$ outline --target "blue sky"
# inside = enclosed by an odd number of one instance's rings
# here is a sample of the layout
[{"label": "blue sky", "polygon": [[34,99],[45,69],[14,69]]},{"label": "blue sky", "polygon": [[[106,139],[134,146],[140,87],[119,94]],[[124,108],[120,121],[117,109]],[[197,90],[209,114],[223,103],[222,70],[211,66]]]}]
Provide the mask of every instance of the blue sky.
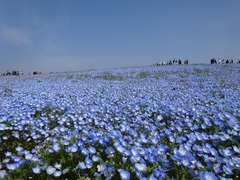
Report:
[{"label": "blue sky", "polygon": [[231,58],[236,59],[240,58],[240,9],[240,0],[234,0],[116,0],[0,0],[0,72],[16,70],[22,70],[26,72],[37,70],[44,72],[49,72],[74,71],[92,69],[101,69],[117,67],[138,66],[148,65],[169,59],[189,59],[190,63],[209,63],[210,57]]}]

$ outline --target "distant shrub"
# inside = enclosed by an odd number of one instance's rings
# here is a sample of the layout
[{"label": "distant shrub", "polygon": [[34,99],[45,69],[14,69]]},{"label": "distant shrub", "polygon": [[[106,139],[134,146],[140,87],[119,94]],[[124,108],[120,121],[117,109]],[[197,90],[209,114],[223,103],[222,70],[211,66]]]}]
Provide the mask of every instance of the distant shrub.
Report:
[{"label": "distant shrub", "polygon": [[66,77],[66,79],[73,79],[73,74],[67,74]]},{"label": "distant shrub", "polygon": [[145,78],[150,75],[150,72],[144,71],[141,72],[137,75],[141,78]]},{"label": "distant shrub", "polygon": [[208,75],[206,74],[210,73],[210,69],[206,69],[194,68],[193,70],[196,75]]},{"label": "distant shrub", "polygon": [[123,77],[119,75],[115,75],[109,72],[104,72],[102,76],[103,79],[108,80],[121,80],[119,81],[123,80]]}]

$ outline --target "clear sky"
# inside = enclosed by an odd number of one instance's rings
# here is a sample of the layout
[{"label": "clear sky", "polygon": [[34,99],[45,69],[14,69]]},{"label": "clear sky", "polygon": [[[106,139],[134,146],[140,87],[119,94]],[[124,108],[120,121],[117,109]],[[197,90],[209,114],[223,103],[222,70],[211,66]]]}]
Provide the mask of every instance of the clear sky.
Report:
[{"label": "clear sky", "polygon": [[138,66],[148,65],[169,59],[184,59],[188,58],[190,63],[209,63],[210,58],[231,58],[236,59],[240,58],[240,0],[0,0],[0,72],[4,72],[7,70],[20,70],[27,72],[38,70],[44,72],[49,72],[74,71],[92,69],[101,69],[117,67]]}]

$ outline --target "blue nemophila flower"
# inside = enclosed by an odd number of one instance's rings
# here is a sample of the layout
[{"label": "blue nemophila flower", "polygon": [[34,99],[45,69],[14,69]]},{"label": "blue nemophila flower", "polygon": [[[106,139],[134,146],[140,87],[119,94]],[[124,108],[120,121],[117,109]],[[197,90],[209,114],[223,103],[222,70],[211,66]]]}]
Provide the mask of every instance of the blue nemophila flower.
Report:
[{"label": "blue nemophila flower", "polygon": [[131,156],[131,151],[130,151],[126,149],[122,152],[123,155],[128,157]]},{"label": "blue nemophila flower", "polygon": [[77,144],[80,148],[81,147],[84,145],[84,142],[82,141],[78,141]]},{"label": "blue nemophila flower", "polygon": [[175,138],[171,135],[167,137],[170,139],[168,140],[172,143],[175,142]]},{"label": "blue nemophila flower", "polygon": [[32,154],[28,152],[28,153],[25,154],[25,159],[27,160],[31,160],[33,156]]},{"label": "blue nemophila flower", "polygon": [[10,162],[10,160],[11,159],[7,158],[2,161],[2,162],[6,164]]},{"label": "blue nemophila flower", "polygon": [[88,157],[85,158],[85,163],[87,168],[92,168],[93,164],[92,160]]},{"label": "blue nemophila flower", "polygon": [[33,168],[32,166],[32,171],[36,174],[40,174],[41,173],[41,169],[40,166],[34,166]]},{"label": "blue nemophila flower", "polygon": [[21,158],[17,156],[13,156],[12,159],[14,162],[20,162],[22,159]]},{"label": "blue nemophila flower", "polygon": [[[160,179],[165,179],[166,175],[167,175],[165,170],[155,169],[154,168],[153,172],[155,176],[156,177]],[[160,170],[160,171],[159,172],[159,170]]]},{"label": "blue nemophila flower", "polygon": [[221,167],[221,163],[215,163],[217,164],[213,164],[213,166],[214,172],[218,174],[222,172]]},{"label": "blue nemophila flower", "polygon": [[212,155],[216,157],[218,154],[217,150],[215,148],[211,147],[209,147],[209,150],[211,154]]},{"label": "blue nemophila flower", "polygon": [[201,141],[202,139],[203,141],[203,137],[201,133],[197,132],[195,132],[196,138]]},{"label": "blue nemophila flower", "polygon": [[140,163],[136,163],[135,166],[136,170],[138,170],[140,172],[145,172],[147,170],[147,166],[146,165],[141,163],[140,165]]},{"label": "blue nemophila flower", "polygon": [[240,158],[234,156],[233,158],[232,156],[232,160],[235,164],[237,168],[240,168]]},{"label": "blue nemophila flower", "polygon": [[65,174],[69,172],[70,168],[71,167],[66,167],[68,168],[63,169],[62,173]]},{"label": "blue nemophila flower", "polygon": [[71,145],[73,146],[68,147],[69,151],[73,153],[74,153],[78,151],[78,146],[75,144]]},{"label": "blue nemophila flower", "polygon": [[230,130],[230,129],[227,131],[229,135],[238,136],[238,132],[234,130]]},{"label": "blue nemophila flower", "polygon": [[84,142],[88,141],[88,138],[86,136],[82,136],[82,141]]},{"label": "blue nemophila flower", "polygon": [[88,149],[90,153],[91,154],[95,154],[96,153],[96,149],[94,147],[90,146]]},{"label": "blue nemophila flower", "polygon": [[154,155],[153,154],[149,154],[145,156],[147,157],[145,159],[149,161],[149,162],[153,164],[157,161]]},{"label": "blue nemophila flower", "polygon": [[163,145],[160,145],[157,147],[157,151],[158,155],[165,155],[168,149],[167,147]]},{"label": "blue nemophila flower", "polygon": [[235,145],[234,144],[233,149],[236,153],[240,154],[240,148],[239,148]]},{"label": "blue nemophila flower", "polygon": [[62,132],[62,133],[67,131],[67,128],[63,127],[65,126],[60,126],[62,127],[59,127],[60,132]]},{"label": "blue nemophila flower", "polygon": [[224,177],[220,177],[220,180],[230,180]]},{"label": "blue nemophila flower", "polygon": [[151,140],[151,142],[155,145],[157,145],[159,141],[160,140],[156,137],[153,137]]},{"label": "blue nemophila flower", "polygon": [[89,150],[86,148],[82,148],[81,151],[82,154],[86,156],[89,155]]},{"label": "blue nemophila flower", "polygon": [[115,147],[117,148],[116,149],[121,153],[123,153],[123,152],[125,149],[123,146],[119,145]]},{"label": "blue nemophila flower", "polygon": [[55,176],[53,177],[60,177],[62,175],[62,171],[58,170],[56,170],[53,175]]},{"label": "blue nemophila flower", "polygon": [[76,166],[74,170],[81,169],[86,169],[87,168],[84,162],[79,162],[77,166]]},{"label": "blue nemophila flower", "polygon": [[20,152],[23,151],[23,148],[19,146],[17,146],[16,149],[16,151]]},{"label": "blue nemophila flower", "polygon": [[59,144],[60,143],[53,143],[52,148],[54,151],[54,152],[58,152],[61,148]]},{"label": "blue nemophila flower", "polygon": [[97,165],[98,172],[104,172],[105,171],[107,167],[106,163],[102,163],[104,164]]},{"label": "blue nemophila flower", "polygon": [[117,171],[121,174],[120,175],[121,180],[129,180],[130,178],[130,173],[129,172],[122,169],[121,169]]},{"label": "blue nemophila flower", "polygon": [[19,164],[15,163],[11,164],[8,164],[6,165],[7,169],[14,171],[15,170],[19,167]]},{"label": "blue nemophila flower", "polygon": [[121,142],[122,146],[127,147],[129,145],[128,142],[124,141],[125,140],[121,140]]},{"label": "blue nemophila flower", "polygon": [[49,154],[50,153],[54,153],[54,150],[50,148],[51,149],[48,149]]},{"label": "blue nemophila flower", "polygon": [[191,165],[191,161],[187,158],[185,158],[183,157],[180,161],[185,167],[189,167]]},{"label": "blue nemophila flower", "polygon": [[93,176],[97,178],[98,178],[103,174],[101,173],[95,172]]},{"label": "blue nemophila flower", "polygon": [[202,151],[205,153],[209,154],[210,152],[210,148],[205,146],[205,144],[202,148]]},{"label": "blue nemophila flower", "polygon": [[55,163],[54,167],[57,169],[61,169],[62,168],[62,164],[58,163]]},{"label": "blue nemophila flower", "polygon": [[7,157],[9,157],[13,154],[10,152],[6,152],[5,155]]},{"label": "blue nemophila flower", "polygon": [[98,162],[100,159],[100,157],[96,155],[93,155],[92,158],[93,162]]},{"label": "blue nemophila flower", "polygon": [[110,179],[116,174],[115,169],[113,165],[107,165],[107,167],[105,171],[103,172],[105,177],[108,179]]},{"label": "blue nemophila flower", "polygon": [[109,147],[105,149],[105,152],[109,158],[115,157],[114,156],[115,150],[111,147]]},{"label": "blue nemophila flower", "polygon": [[215,175],[214,173],[206,171],[202,171],[202,173],[201,171],[199,176],[200,180],[218,180],[218,179]]},{"label": "blue nemophila flower", "polygon": [[151,174],[148,179],[149,180],[156,180],[158,179],[154,177],[154,174]]},{"label": "blue nemophila flower", "polygon": [[234,152],[233,150],[229,148],[224,148],[226,149],[220,149],[219,152],[225,157],[231,156],[235,153]]},{"label": "blue nemophila flower", "polygon": [[233,174],[232,169],[228,166],[224,165],[223,168],[223,172],[226,174]]},{"label": "blue nemophila flower", "polygon": [[6,170],[0,170],[0,179],[1,179],[5,178],[8,174]]},{"label": "blue nemophila flower", "polygon": [[100,138],[99,140],[99,144],[104,147],[107,146],[107,142],[106,142],[105,138]]},{"label": "blue nemophila flower", "polygon": [[131,150],[132,155],[135,156],[139,156],[140,154],[138,148],[135,147],[134,146]]},{"label": "blue nemophila flower", "polygon": [[183,142],[187,140],[187,138],[183,136],[182,136],[176,139],[176,141],[177,143],[182,144]]},{"label": "blue nemophila flower", "polygon": [[3,136],[2,138],[3,140],[7,140],[9,138],[7,136]]},{"label": "blue nemophila flower", "polygon": [[175,154],[179,156],[186,156],[188,152],[185,148],[184,146],[180,145],[179,149],[174,148],[176,149],[174,149],[174,154]]},{"label": "blue nemophila flower", "polygon": [[132,156],[130,157],[131,161],[135,163],[140,162],[141,158],[140,156]]},{"label": "blue nemophila flower", "polygon": [[46,171],[48,175],[52,175],[56,170],[57,169],[51,166],[48,166],[46,170]]},{"label": "blue nemophila flower", "polygon": [[135,173],[138,179],[145,180],[147,180],[147,178],[146,178],[144,173],[139,171],[135,171]]},{"label": "blue nemophila flower", "polygon": [[192,146],[194,146],[190,143],[188,142],[183,145],[186,150],[190,152],[192,150]]},{"label": "blue nemophila flower", "polygon": [[161,160],[162,162],[162,167],[160,166],[157,168],[160,170],[165,172],[165,171],[169,170],[174,166],[169,162],[171,161],[165,160]]}]

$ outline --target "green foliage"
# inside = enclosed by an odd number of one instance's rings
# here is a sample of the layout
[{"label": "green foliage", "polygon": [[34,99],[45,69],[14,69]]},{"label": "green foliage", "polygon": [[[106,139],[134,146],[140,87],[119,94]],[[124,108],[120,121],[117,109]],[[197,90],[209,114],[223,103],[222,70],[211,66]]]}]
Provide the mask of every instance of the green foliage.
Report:
[{"label": "green foliage", "polygon": [[41,120],[41,118],[45,116],[46,117],[49,119],[48,126],[50,130],[51,130],[58,126],[59,124],[58,119],[56,118],[51,118],[52,116],[54,117],[58,116],[62,116],[65,112],[65,111],[54,109],[50,108],[52,107],[47,106],[46,107],[39,111],[37,111],[31,116],[34,117],[36,119]]},{"label": "green foliage", "polygon": [[70,80],[68,79],[73,79],[74,78],[73,74],[68,74],[66,75],[66,79]]},{"label": "green foliage", "polygon": [[123,79],[123,77],[119,75],[115,75],[109,72],[105,72],[102,74],[102,78],[106,80],[117,80],[122,81]]},{"label": "green foliage", "polygon": [[9,86],[6,85],[3,90],[3,93],[5,97],[13,96],[12,95],[13,91],[12,90]]},{"label": "green foliage", "polygon": [[29,179],[29,177],[32,177],[32,179],[40,180],[41,175],[37,175],[32,172],[32,166],[33,168],[36,164],[36,162],[30,162],[30,163],[20,166],[20,168],[18,168],[18,169],[14,171],[10,171],[9,173],[10,177],[6,178],[9,180],[20,179]]},{"label": "green foliage", "polygon": [[137,75],[141,78],[145,78],[150,75],[150,72],[144,71],[141,72]]},{"label": "green foliage", "polygon": [[197,67],[193,69],[195,75],[205,75],[206,76],[211,72],[209,68],[208,69],[206,68],[204,69],[198,68]]},{"label": "green foliage", "polygon": [[187,180],[192,179],[192,177],[188,170],[189,169],[183,166],[184,165],[179,164],[176,162],[172,161],[171,163],[173,164],[173,168],[169,171],[168,171],[166,180],[167,179],[172,179],[173,176],[176,180]]},{"label": "green foliage", "polygon": [[[2,139],[1,145],[0,148],[0,163],[5,157],[5,153],[7,152],[11,152],[15,154],[16,152],[16,147],[20,146],[26,150],[30,150],[34,148],[37,145],[35,141],[29,137],[25,136],[25,134],[29,134],[30,132],[29,130],[25,130],[19,131],[19,137],[12,136],[13,131],[11,130],[7,130],[3,131],[0,131],[0,137],[4,137],[3,136],[7,137],[7,139]],[[29,126],[25,126],[26,129]]]}]

